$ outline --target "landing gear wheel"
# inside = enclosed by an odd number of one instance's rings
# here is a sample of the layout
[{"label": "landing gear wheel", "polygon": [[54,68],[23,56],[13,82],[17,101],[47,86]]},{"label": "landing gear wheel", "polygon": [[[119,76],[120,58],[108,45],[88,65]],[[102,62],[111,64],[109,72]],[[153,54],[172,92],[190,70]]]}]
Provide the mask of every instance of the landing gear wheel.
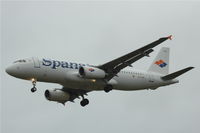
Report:
[{"label": "landing gear wheel", "polygon": [[110,92],[111,91],[113,87],[110,85],[109,85],[105,87],[104,90],[106,93]]},{"label": "landing gear wheel", "polygon": [[37,90],[36,85],[36,79],[33,78],[32,81],[33,88],[31,88],[31,92],[35,92]]},{"label": "landing gear wheel", "polygon": [[89,104],[89,100],[87,99],[83,99],[80,103],[81,106],[83,107]]},{"label": "landing gear wheel", "polygon": [[104,91],[107,93],[111,91],[113,89],[104,88]]},{"label": "landing gear wheel", "polygon": [[37,89],[38,88],[35,87],[31,88],[31,92],[35,92]]}]

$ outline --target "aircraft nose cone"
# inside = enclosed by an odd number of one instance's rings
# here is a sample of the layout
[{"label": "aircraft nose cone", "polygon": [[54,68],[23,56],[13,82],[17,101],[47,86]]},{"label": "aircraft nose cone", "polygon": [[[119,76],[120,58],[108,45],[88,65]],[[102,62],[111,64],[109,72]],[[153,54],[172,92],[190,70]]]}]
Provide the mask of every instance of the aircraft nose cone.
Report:
[{"label": "aircraft nose cone", "polygon": [[6,68],[6,72],[10,75],[12,75],[16,72],[14,72],[14,68],[11,66],[10,66]]},{"label": "aircraft nose cone", "polygon": [[25,76],[27,76],[24,70],[21,69],[21,66],[17,65],[13,64],[15,65],[12,65],[8,67],[5,69],[6,73],[14,77],[19,78],[23,78],[21,79],[28,78]]}]

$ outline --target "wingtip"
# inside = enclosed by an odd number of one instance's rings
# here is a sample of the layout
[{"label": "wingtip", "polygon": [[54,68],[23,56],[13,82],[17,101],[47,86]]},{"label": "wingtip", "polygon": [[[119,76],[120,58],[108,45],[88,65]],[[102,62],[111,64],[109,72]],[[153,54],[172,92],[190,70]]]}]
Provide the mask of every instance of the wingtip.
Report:
[{"label": "wingtip", "polygon": [[186,68],[188,71],[193,69],[196,68],[191,66]]},{"label": "wingtip", "polygon": [[167,38],[170,40],[172,40],[172,35],[169,35]]},{"label": "wingtip", "polygon": [[191,66],[188,68],[192,69],[196,68]]}]

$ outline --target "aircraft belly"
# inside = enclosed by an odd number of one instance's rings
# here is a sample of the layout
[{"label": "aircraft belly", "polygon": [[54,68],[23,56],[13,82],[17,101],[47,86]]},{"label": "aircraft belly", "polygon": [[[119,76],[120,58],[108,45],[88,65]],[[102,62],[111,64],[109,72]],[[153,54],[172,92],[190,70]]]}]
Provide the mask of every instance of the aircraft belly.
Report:
[{"label": "aircraft belly", "polygon": [[70,73],[65,76],[64,81],[65,82],[60,83],[64,86],[70,88],[78,89],[89,90],[103,90],[104,86],[105,86],[105,82],[101,79],[88,79],[80,77],[76,71],[71,73]]},{"label": "aircraft belly", "polygon": [[116,80],[118,84],[115,86],[116,91],[117,90],[128,90],[126,91],[131,90],[137,90],[146,89],[150,87],[151,86],[146,79],[147,78],[141,77],[125,76],[121,76],[123,77],[117,77]]},{"label": "aircraft belly", "polygon": [[80,89],[93,91],[91,90],[103,90],[104,86],[104,84],[102,83],[95,83],[88,81],[90,82],[85,81],[87,82],[75,81],[66,81],[66,82],[62,84],[64,86],[69,88]]}]

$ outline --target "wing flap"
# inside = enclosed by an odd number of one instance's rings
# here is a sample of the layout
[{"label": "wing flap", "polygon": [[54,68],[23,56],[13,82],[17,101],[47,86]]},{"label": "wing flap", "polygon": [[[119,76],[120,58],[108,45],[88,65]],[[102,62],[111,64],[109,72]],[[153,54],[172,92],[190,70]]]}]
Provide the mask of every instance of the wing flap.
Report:
[{"label": "wing flap", "polygon": [[146,51],[145,54],[139,54],[136,56],[127,61],[122,63],[119,65],[115,67],[115,69],[114,73],[109,75],[108,77],[107,75],[107,80],[109,80],[114,76],[122,69],[128,66],[131,66],[131,64],[145,56],[151,54],[149,53],[153,52],[153,49],[150,49]]}]

